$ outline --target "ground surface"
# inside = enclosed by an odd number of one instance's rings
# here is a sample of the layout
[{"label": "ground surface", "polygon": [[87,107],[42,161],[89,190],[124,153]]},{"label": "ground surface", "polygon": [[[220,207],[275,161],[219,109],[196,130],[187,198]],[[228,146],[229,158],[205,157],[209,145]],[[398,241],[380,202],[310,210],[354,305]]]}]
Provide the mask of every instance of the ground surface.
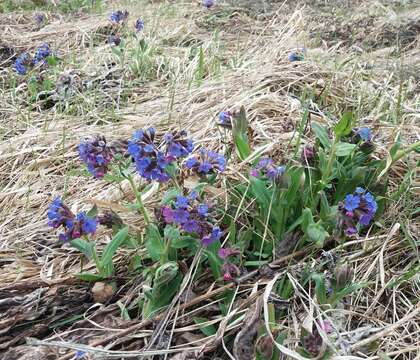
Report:
[{"label": "ground surface", "polygon": [[[142,277],[130,271],[129,262],[134,250],[120,250],[117,255],[119,290],[105,304],[94,303],[90,283],[78,281],[74,276],[80,269],[80,255],[57,241],[56,234],[46,226],[46,209],[54,196],[65,193],[70,202],[79,209],[95,203],[100,207],[123,211],[118,202],[121,198],[134,199],[127,187],[123,194],[117,189],[87,177],[81,172],[76,150],[80,137],[101,132],[111,139],[131,136],[133,130],[152,125],[162,129],[182,127],[213,149],[219,149],[219,132],[213,123],[220,111],[245,105],[257,143],[269,143],[279,160],[286,152],[289,139],[302,115],[300,99],[303,93],[313,93],[313,118],[327,122],[339,111],[353,110],[362,123],[374,129],[379,145],[377,156],[384,156],[399,133],[402,143],[409,144],[419,140],[420,7],[409,0],[353,1],[223,1],[208,11],[196,1],[108,1],[99,8],[69,12],[67,7],[55,7],[47,2],[7,1],[0,6],[0,169],[0,355],[3,359],[62,359],[75,357],[75,349],[88,350],[87,358],[93,358],[92,344],[107,351],[95,355],[122,359],[146,354],[163,358],[167,348],[168,358],[229,358],[234,335],[247,324],[247,309],[252,309],[256,295],[264,292],[273,274],[259,280],[259,289],[249,283],[236,287],[230,315],[224,318],[216,312],[218,284],[205,289],[197,285],[193,293],[180,300],[181,311],[162,321],[142,323],[137,316],[124,317],[122,309],[133,307],[142,288]],[[392,170],[391,190],[407,184],[387,209],[378,234],[361,238],[338,250],[342,257],[350,261],[354,271],[354,281],[366,281],[369,287],[354,293],[348,300],[340,315],[341,354],[362,358],[418,359],[420,343],[418,228],[418,180],[415,176],[416,159],[413,155]],[[150,47],[141,53],[128,52],[127,58],[118,57],[105,41],[112,28],[107,19],[111,10],[128,9],[131,23],[139,16],[145,21],[144,36]],[[31,92],[28,78],[17,77],[11,67],[17,55],[31,50],[45,41],[59,54],[59,64],[49,76],[53,85]],[[299,322],[311,309],[302,308],[303,299],[296,299],[289,307],[284,327],[290,333],[287,356],[296,357],[294,350],[298,343]],[[194,315],[210,319],[220,332],[207,337],[200,331],[200,325],[193,321]],[[292,63],[286,59],[291,50],[301,47],[308,49],[304,62]],[[124,219],[133,230],[143,226],[134,215],[127,213]],[[35,11],[44,13],[48,21],[39,27],[34,20]],[[318,260],[311,255],[302,258],[299,266],[310,265]],[[149,347],[147,341],[156,336],[160,339]],[[154,203],[154,194],[146,202],[151,208]],[[105,244],[109,239],[105,233],[99,240]]]}]

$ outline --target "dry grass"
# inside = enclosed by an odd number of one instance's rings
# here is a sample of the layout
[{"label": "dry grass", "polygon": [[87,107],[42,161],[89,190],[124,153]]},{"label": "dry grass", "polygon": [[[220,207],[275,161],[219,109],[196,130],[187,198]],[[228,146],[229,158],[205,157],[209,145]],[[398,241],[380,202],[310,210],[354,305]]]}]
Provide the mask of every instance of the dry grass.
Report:
[{"label": "dry grass", "polygon": [[[134,197],[126,185],[122,191],[104,183],[78,175],[75,171],[79,166],[76,150],[80,137],[101,132],[110,139],[128,138],[134,130],[150,125],[163,129],[180,127],[189,131],[199,142],[216,149],[224,146],[214,120],[220,110],[245,107],[251,121],[255,144],[265,144],[280,157],[286,154],[288,143],[303,112],[299,97],[304,91],[313,94],[313,117],[328,122],[332,113],[352,109],[379,134],[377,156],[383,156],[398,132],[406,144],[419,140],[418,49],[407,46],[397,49],[376,49],[369,53],[344,44],[325,44],[310,51],[307,60],[297,65],[287,61],[288,51],[298,46],[311,46],[310,34],[314,8],[303,7],[296,11],[288,6],[261,19],[255,18],[251,10],[243,11],[222,6],[214,19],[196,4],[152,1],[146,4],[129,8],[132,20],[140,14],[147,24],[145,36],[162,51],[153,58],[156,78],[140,82],[131,78],[121,64],[113,65],[114,87],[108,90],[106,81],[99,79],[97,88],[98,102],[78,102],[69,112],[56,105],[48,110],[38,106],[42,100],[28,107],[25,84],[18,84],[16,90],[9,82],[10,63],[14,52],[33,49],[39,42],[48,41],[64,60],[63,70],[74,70],[75,83],[98,78],[107,64],[115,62],[109,46],[102,43],[109,28],[105,16],[85,15],[73,19],[52,14],[50,25],[34,31],[29,13],[0,15],[1,43],[14,49],[9,57],[1,57],[0,150],[0,259],[1,272],[0,306],[6,310],[0,316],[0,351],[4,359],[71,359],[76,349],[87,350],[90,356],[120,359],[159,355],[176,359],[207,357],[233,358],[231,346],[223,342],[246,325],[256,308],[262,310],[261,321],[268,325],[268,300],[276,279],[285,274],[295,287],[295,297],[284,306],[287,315],[281,326],[287,335],[285,343],[276,345],[282,353],[296,359],[303,358],[295,350],[303,322],[311,324],[311,319],[332,319],[336,326],[329,341],[333,342],[337,358],[380,358],[417,359],[420,345],[419,273],[406,281],[390,286],[418,264],[418,220],[413,216],[417,198],[405,194],[389,208],[377,234],[346,243],[330,250],[354,267],[354,282],[365,281],[369,286],[352,294],[342,308],[323,312],[314,299],[314,294],[306,293],[297,280],[305,267],[314,268],[321,259],[310,249],[297,261],[287,257],[289,267],[277,266],[268,277],[251,278],[240,283],[201,289],[190,281],[196,269],[193,262],[178,294],[167,311],[154,320],[122,320],[116,300],[127,307],[134,306],[142,287],[141,275],[128,278],[127,265],[132,252],[122,249],[117,256],[119,289],[111,303],[93,304],[90,294],[90,285],[76,281],[73,275],[80,270],[80,254],[57,243],[55,234],[46,225],[46,208],[54,196],[65,193],[69,203],[79,210],[92,204],[121,211],[120,202]],[[199,58],[189,56],[190,49],[196,42],[202,45],[206,58],[206,74],[199,87],[193,82]],[[218,330],[217,335],[205,337],[192,318],[206,313]],[[413,155],[411,160],[394,168],[390,188],[397,188],[410,166],[417,166]],[[217,296],[227,289],[233,291],[228,316],[219,315],[214,307],[222,300]],[[143,223],[131,213],[122,213],[132,232],[143,229]],[[76,315],[82,315],[70,325],[53,330],[48,326]],[[76,85],[71,101],[86,97],[84,88]],[[109,241],[109,233],[95,235],[101,246]],[[207,27],[216,20],[219,31],[217,38]],[[145,203],[152,207],[157,197],[151,194]],[[211,66],[216,60],[223,66],[219,73]],[[406,192],[418,190],[418,180]],[[235,164],[228,171],[236,177]],[[273,2],[273,10],[282,4]],[[385,22],[387,11],[380,18]]]}]

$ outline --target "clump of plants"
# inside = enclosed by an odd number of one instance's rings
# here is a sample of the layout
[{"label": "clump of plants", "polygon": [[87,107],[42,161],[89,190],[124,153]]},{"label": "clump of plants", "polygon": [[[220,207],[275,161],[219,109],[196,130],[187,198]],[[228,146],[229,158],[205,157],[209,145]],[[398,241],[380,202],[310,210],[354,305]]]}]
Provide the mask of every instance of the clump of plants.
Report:
[{"label": "clump of plants", "polygon": [[[161,133],[153,128],[143,129],[134,132],[131,138],[110,142],[100,135],[82,140],[79,146],[79,155],[89,174],[99,181],[119,184],[123,181],[129,183],[135,198],[135,204],[123,204],[137,215],[144,225],[138,233],[124,223],[118,215],[112,212],[100,213],[96,207],[74,214],[61,198],[55,198],[48,211],[49,226],[62,229],[58,239],[79,250],[96,265],[96,272],[78,274],[81,279],[91,281],[112,281],[115,272],[114,255],[120,247],[145,247],[147,252],[144,256],[134,255],[132,271],[143,271],[145,282],[139,308],[144,317],[152,316],[171,302],[179,288],[185,273],[181,269],[198,256],[197,277],[207,273],[217,282],[233,281],[248,271],[276,259],[279,249],[292,238],[294,242],[288,252],[312,245],[320,249],[332,242],[342,242],[351,237],[362,236],[368,231],[375,231],[375,220],[379,219],[385,204],[386,174],[392,163],[416,147],[394,150],[388,160],[377,160],[372,156],[374,141],[369,129],[355,127],[355,117],[347,112],[332,129],[317,123],[311,123],[315,138],[313,144],[301,145],[299,136],[289,158],[279,165],[276,159],[260,154],[258,149],[254,150],[248,135],[249,126],[244,108],[237,112],[222,112],[216,125],[222,126],[231,132],[231,147],[223,154],[196,145],[184,130]],[[327,285],[327,278],[311,275],[303,281],[315,284],[320,303],[334,306],[356,287],[346,288],[347,281],[338,275]],[[142,196],[153,186],[159,188],[159,205],[152,209],[145,207]],[[101,226],[112,230],[113,238],[100,253],[94,240],[103,233],[98,231]],[[227,171],[229,164],[233,167],[236,159],[248,161],[249,166],[234,177]],[[215,197],[215,188],[225,188],[227,196]]]}]

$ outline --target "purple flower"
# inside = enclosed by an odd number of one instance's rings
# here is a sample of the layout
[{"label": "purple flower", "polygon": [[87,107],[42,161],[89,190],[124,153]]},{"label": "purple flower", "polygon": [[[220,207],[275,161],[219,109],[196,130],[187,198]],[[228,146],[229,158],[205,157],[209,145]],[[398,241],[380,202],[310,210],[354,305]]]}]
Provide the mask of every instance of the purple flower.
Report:
[{"label": "purple flower", "polygon": [[197,207],[197,211],[199,215],[203,216],[207,216],[208,214],[209,208],[207,204],[199,204]]},{"label": "purple flower", "polygon": [[194,155],[187,159],[184,166],[201,175],[206,175],[210,173],[214,173],[223,172],[226,166],[226,160],[223,155],[217,153],[206,149],[205,148],[201,148],[198,155]]},{"label": "purple flower", "polygon": [[108,43],[112,45],[119,46],[121,42],[121,37],[118,35],[109,35],[107,41]]},{"label": "purple flower", "polygon": [[51,52],[48,44],[46,43],[44,43],[37,48],[35,54],[33,61],[34,65],[36,65],[40,63],[45,64],[47,63],[46,60],[47,57],[51,55]]},{"label": "purple flower", "polygon": [[128,152],[132,157],[135,162],[137,170],[141,176],[150,181],[155,180],[160,182],[164,182],[170,179],[169,175],[166,173],[165,168],[177,160],[186,156],[192,151],[193,145],[192,140],[186,138],[186,131],[167,133],[159,142],[156,138],[156,133],[154,128],[150,128],[146,130],[140,129],[133,134],[132,138],[128,143]]},{"label": "purple flower", "polygon": [[185,223],[189,220],[189,213],[187,210],[181,209],[175,209],[177,210],[173,210],[173,216],[174,222],[181,225]]},{"label": "purple flower", "polygon": [[123,22],[127,19],[129,14],[128,11],[125,10],[125,11],[118,10],[111,13],[110,18],[109,18],[111,22],[119,24],[119,23]]},{"label": "purple flower", "polygon": [[141,19],[137,19],[135,23],[135,28],[137,32],[139,32],[143,31],[144,27],[144,23]]},{"label": "purple flower", "polygon": [[109,164],[113,158],[111,149],[107,145],[105,137],[97,135],[95,137],[82,140],[78,148],[80,158],[87,166],[88,171],[96,178],[101,178],[107,173]]},{"label": "purple flower", "polygon": [[220,124],[227,125],[231,125],[232,123],[232,116],[233,116],[232,112],[228,111],[222,111],[221,113],[220,111],[219,118]]},{"label": "purple flower", "polygon": [[219,240],[223,234],[219,227],[215,226],[214,226],[211,231],[212,232],[208,234],[203,237],[202,237],[201,241],[203,245],[204,246],[208,246]]},{"label": "purple flower", "polygon": [[182,226],[182,227],[186,232],[191,233],[198,233],[200,230],[200,226],[197,220],[187,220]]},{"label": "purple flower", "polygon": [[360,138],[362,140],[366,142],[368,142],[372,140],[372,134],[370,129],[366,127],[364,127],[359,129],[358,129],[356,133]]},{"label": "purple flower", "polygon": [[273,160],[269,158],[262,158],[258,163],[255,168],[250,171],[251,176],[256,177],[262,176],[274,182],[275,182],[279,181],[284,173],[285,173],[286,169],[284,166],[277,166],[273,164]]},{"label": "purple flower", "polygon": [[14,64],[14,68],[16,72],[20,75],[25,75],[27,72],[27,65],[28,67],[31,63],[31,60],[29,54],[25,52],[20,55],[19,56],[16,60]]},{"label": "purple flower", "polygon": [[338,208],[340,213],[339,226],[343,228],[346,235],[349,236],[356,234],[358,230],[358,226],[367,226],[370,224],[374,217],[378,208],[377,203],[372,194],[360,187],[357,187],[354,193],[346,195],[344,201],[338,204]]},{"label": "purple flower", "polygon": [[184,231],[189,234],[193,234],[202,240],[203,245],[210,244],[219,239],[222,233],[219,228],[214,226],[210,214],[210,206],[206,203],[200,203],[197,192],[193,191],[187,196],[178,195],[174,201],[172,201],[170,205],[164,205],[161,209],[164,222],[167,224],[178,226]]},{"label": "purple flower", "polygon": [[64,227],[64,233],[59,233],[59,239],[63,241],[69,241],[80,237],[84,235],[93,234],[96,232],[98,222],[96,218],[91,218],[84,212],[80,212],[75,216],[72,212],[63,202],[58,196],[50,205],[47,213],[49,226],[55,228]]},{"label": "purple flower", "polygon": [[214,6],[215,1],[213,0],[202,0],[202,5],[208,9],[212,7],[213,6]]},{"label": "purple flower", "polygon": [[44,22],[45,18],[44,14],[40,13],[36,13],[34,17],[35,20],[38,25],[42,24]]}]

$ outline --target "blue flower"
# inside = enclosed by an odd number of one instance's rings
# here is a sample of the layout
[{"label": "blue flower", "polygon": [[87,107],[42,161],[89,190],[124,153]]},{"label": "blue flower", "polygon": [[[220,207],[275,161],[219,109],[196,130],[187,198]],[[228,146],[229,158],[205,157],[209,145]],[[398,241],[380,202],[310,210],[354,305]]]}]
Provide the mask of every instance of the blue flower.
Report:
[{"label": "blue flower", "polygon": [[144,27],[144,23],[141,19],[137,19],[135,23],[135,28],[137,32],[139,32],[143,31]]},{"label": "blue flower", "polygon": [[71,210],[65,205],[60,197],[56,197],[50,205],[47,213],[49,226],[55,228],[64,227],[64,232],[59,234],[59,239],[63,241],[69,241],[81,237],[81,236],[95,233],[97,228],[97,219],[95,218],[88,217],[85,212],[80,212],[75,216]]},{"label": "blue flower", "polygon": [[226,165],[226,160],[223,155],[217,153],[206,149],[202,147],[198,155],[194,155],[187,159],[185,163],[185,166],[201,175],[206,175],[210,173],[224,172]]},{"label": "blue flower", "polygon": [[290,62],[303,61],[306,51],[305,47],[300,49],[295,50],[297,51],[292,52],[288,55],[288,59]]},{"label": "blue flower", "polygon": [[202,5],[208,9],[212,7],[213,6],[214,6],[215,1],[213,0],[202,0]]},{"label": "blue flower", "polygon": [[88,217],[86,213],[85,212],[81,212],[77,214],[76,219],[81,225],[82,230],[84,234],[93,234],[96,232],[97,226],[97,219]]},{"label": "blue flower", "polygon": [[81,359],[85,358],[86,354],[87,355],[85,351],[79,350],[77,350],[75,355],[76,357],[76,359]]},{"label": "blue flower", "polygon": [[349,236],[357,233],[358,227],[368,226],[374,218],[378,208],[377,203],[373,195],[361,187],[357,187],[354,193],[346,195],[343,203],[339,202],[338,206],[341,216],[340,214],[339,226],[344,228],[345,234]]},{"label": "blue flower", "polygon": [[44,14],[40,13],[36,13],[38,14],[35,14],[34,18],[37,24],[39,25],[44,22],[45,18]]},{"label": "blue flower", "polygon": [[183,224],[189,220],[189,213],[187,210],[181,209],[175,209],[173,212],[173,217],[175,222],[179,224]]},{"label": "blue flower", "polygon": [[175,206],[178,208],[184,209],[188,207],[189,206],[189,202],[188,198],[179,195],[179,196],[176,197],[176,201]]},{"label": "blue flower", "polygon": [[79,144],[78,149],[80,159],[85,163],[89,172],[96,178],[101,178],[107,173],[109,164],[112,160],[113,156],[111,149],[107,145],[105,137],[99,135],[89,139],[85,139]]},{"label": "blue flower", "polygon": [[184,230],[189,233],[197,233],[200,231],[200,227],[199,223],[195,220],[187,220],[182,226],[183,230]]},{"label": "blue flower", "polygon": [[344,205],[346,210],[349,211],[353,211],[358,208],[358,207],[360,203],[360,196],[349,194],[350,195],[346,195]]},{"label": "blue flower", "polygon": [[219,227],[216,226],[212,228],[211,233],[204,236],[201,241],[204,246],[208,246],[217,241],[220,240],[221,237],[223,233],[222,232]]},{"label": "blue flower", "polygon": [[46,64],[46,58],[51,55],[50,49],[48,44],[46,43],[44,43],[37,48],[35,54],[33,61],[34,65],[36,65],[40,63],[45,64]]},{"label": "blue flower", "polygon": [[128,18],[129,13],[127,11],[123,11],[120,10],[112,12],[109,19],[114,23],[120,23],[124,21]]},{"label": "blue flower", "polygon": [[262,158],[255,167],[255,168],[251,170],[251,176],[255,177],[264,176],[268,179],[274,182],[279,182],[282,177],[282,176],[286,171],[286,170],[285,166],[276,166],[271,158]]},{"label": "blue flower", "polygon": [[199,215],[203,216],[207,216],[208,214],[209,208],[207,204],[199,204],[197,208],[197,211]]},{"label": "blue flower", "polygon": [[26,66],[30,65],[31,62],[30,57],[28,53],[22,53],[16,60],[14,64],[14,68],[16,72],[20,75],[24,75],[27,73],[27,69]]},{"label": "blue flower", "polygon": [[220,124],[227,125],[231,125],[232,123],[232,113],[229,111],[222,111],[221,113],[220,111],[219,118]]},{"label": "blue flower", "polygon": [[370,129],[366,127],[364,127],[357,130],[357,134],[360,138],[362,140],[366,142],[371,141],[372,137],[372,134]]},{"label": "blue flower", "polygon": [[150,181],[155,180],[162,182],[168,181],[171,177],[165,172],[166,167],[174,162],[178,159],[187,156],[192,150],[193,146],[192,141],[186,138],[186,132],[183,131],[167,133],[159,142],[156,138],[156,133],[154,128],[150,128],[146,130],[139,130],[134,133],[131,140],[128,143],[128,152],[132,157],[136,164],[137,170],[141,176]]}]

